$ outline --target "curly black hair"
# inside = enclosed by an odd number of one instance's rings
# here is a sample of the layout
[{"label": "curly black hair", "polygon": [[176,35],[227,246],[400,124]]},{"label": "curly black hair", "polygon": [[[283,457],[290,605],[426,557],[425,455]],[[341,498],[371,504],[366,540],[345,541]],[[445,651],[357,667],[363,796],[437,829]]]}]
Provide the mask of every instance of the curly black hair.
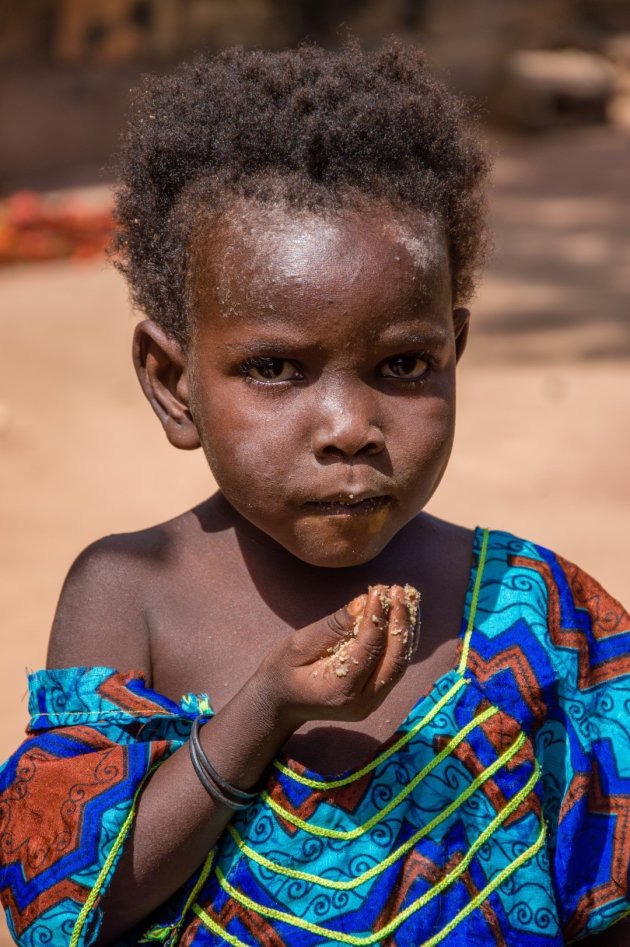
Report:
[{"label": "curly black hair", "polygon": [[213,56],[201,56],[166,77],[147,76],[135,93],[117,162],[116,229],[113,245],[114,263],[128,278],[133,302],[185,347],[188,337],[189,318],[186,291],[186,253],[196,222],[225,208],[226,201],[240,195],[263,201],[282,199],[292,206],[313,209],[340,206],[355,197],[378,198],[431,213],[444,223],[449,246],[454,298],[458,304],[469,299],[486,246],[484,185],[489,163],[471,121],[468,107],[429,72],[422,52],[391,39],[378,52],[365,51],[353,40],[336,53],[311,45],[280,52],[232,48]]}]

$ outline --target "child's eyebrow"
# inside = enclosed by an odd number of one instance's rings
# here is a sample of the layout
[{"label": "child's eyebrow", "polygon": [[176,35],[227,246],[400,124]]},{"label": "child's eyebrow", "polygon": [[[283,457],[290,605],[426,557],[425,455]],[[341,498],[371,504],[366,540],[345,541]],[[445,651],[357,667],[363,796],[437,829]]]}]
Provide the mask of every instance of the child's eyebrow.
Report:
[{"label": "child's eyebrow", "polygon": [[216,347],[220,350],[229,353],[241,354],[245,352],[248,354],[265,354],[270,351],[280,351],[284,352],[303,351],[317,347],[311,343],[310,345],[285,337],[271,337],[263,339],[249,339],[239,342],[228,342]]},{"label": "child's eyebrow", "polygon": [[379,335],[375,340],[386,345],[425,345],[429,344],[443,346],[451,341],[453,334],[441,325],[429,324],[420,328],[407,329],[403,326],[395,326]]},{"label": "child's eyebrow", "polygon": [[[289,336],[272,336],[265,338],[254,338],[236,342],[225,342],[216,349],[228,355],[266,356],[270,353],[287,355],[317,351],[326,347],[325,343],[313,340],[296,339]],[[415,346],[422,348],[427,346],[440,347],[448,345],[452,339],[452,335],[445,327],[429,324],[421,328],[415,327],[407,329],[402,325],[393,327],[382,332],[375,332],[370,341],[374,345],[390,348]]]}]

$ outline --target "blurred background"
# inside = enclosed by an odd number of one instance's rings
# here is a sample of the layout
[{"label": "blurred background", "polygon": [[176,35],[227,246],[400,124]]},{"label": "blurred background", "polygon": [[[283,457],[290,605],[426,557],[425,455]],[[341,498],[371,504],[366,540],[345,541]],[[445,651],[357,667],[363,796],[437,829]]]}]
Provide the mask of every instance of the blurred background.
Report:
[{"label": "blurred background", "polygon": [[627,539],[630,522],[630,318],[630,0],[316,0],[1,0],[0,61],[0,559],[0,760],[16,745],[26,721],[25,670],[43,665],[49,628],[63,576],[80,548],[105,533],[135,529],[169,517],[207,496],[213,485],[200,453],[181,454],[168,447],[133,378],[129,350],[134,319],[122,281],[102,256],[110,225],[107,165],[125,112],[129,89],[141,72],[167,70],[196,51],[238,44],[279,48],[309,39],[334,48],[350,30],[371,48],[389,33],[424,46],[436,71],[457,91],[481,101],[495,164],[490,205],[496,248],[474,303],[472,343],[460,369],[458,434],[451,466],[430,509],[469,525],[479,523],[524,534],[575,560],[627,604],[630,598]]}]

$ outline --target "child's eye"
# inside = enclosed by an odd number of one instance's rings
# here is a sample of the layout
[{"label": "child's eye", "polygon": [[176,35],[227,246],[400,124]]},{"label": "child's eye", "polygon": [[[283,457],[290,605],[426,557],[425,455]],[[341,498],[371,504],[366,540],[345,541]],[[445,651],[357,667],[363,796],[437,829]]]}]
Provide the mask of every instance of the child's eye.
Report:
[{"label": "child's eye", "polygon": [[278,358],[255,358],[242,364],[241,371],[247,378],[260,383],[273,383],[299,380],[303,377],[293,363],[286,359]]},{"label": "child's eye", "polygon": [[397,378],[406,381],[417,381],[424,377],[428,372],[430,368],[430,362],[428,357],[422,354],[401,354],[390,358],[383,362],[381,368],[381,373],[382,377],[391,378]]}]

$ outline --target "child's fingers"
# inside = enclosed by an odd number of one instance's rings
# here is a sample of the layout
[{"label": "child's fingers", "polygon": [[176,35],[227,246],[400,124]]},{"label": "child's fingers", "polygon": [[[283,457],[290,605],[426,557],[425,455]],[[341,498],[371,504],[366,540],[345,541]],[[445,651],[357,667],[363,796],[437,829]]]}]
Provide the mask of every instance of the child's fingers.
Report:
[{"label": "child's fingers", "polygon": [[360,690],[369,679],[382,659],[386,649],[386,630],[390,603],[388,586],[377,585],[369,588],[362,614],[357,617],[354,633],[344,644],[343,656],[352,675],[354,686]]},{"label": "child's fingers", "polygon": [[313,658],[317,665],[313,672],[315,677],[321,673],[323,678],[337,678],[345,684],[342,690],[350,690],[359,694],[381,660],[386,648],[387,617],[389,608],[388,588],[380,585],[369,588],[367,595],[361,595],[317,625],[304,629],[294,637],[298,649],[299,663],[310,663]]},{"label": "child's fingers", "polygon": [[419,594],[411,587],[392,586],[390,592],[391,605],[389,611],[386,635],[386,649],[371,681],[376,691],[384,687],[390,687],[400,678],[407,668],[412,658],[418,643],[418,610]]},{"label": "child's fingers", "polygon": [[336,647],[354,633],[358,625],[358,621],[364,612],[368,597],[364,594],[355,598],[346,606],[341,608],[324,620],[317,622],[294,633],[293,639],[295,651],[301,659],[307,663],[332,654]]}]

